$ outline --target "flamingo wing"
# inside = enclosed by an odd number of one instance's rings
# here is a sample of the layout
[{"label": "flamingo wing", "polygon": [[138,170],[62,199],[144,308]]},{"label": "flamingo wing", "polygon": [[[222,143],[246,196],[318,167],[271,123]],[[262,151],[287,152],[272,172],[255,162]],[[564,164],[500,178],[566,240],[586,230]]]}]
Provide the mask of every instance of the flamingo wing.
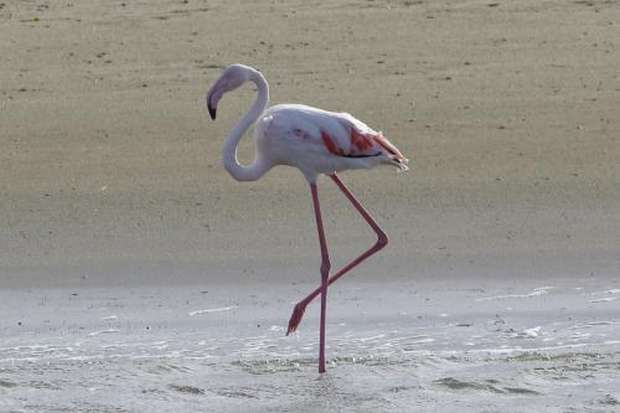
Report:
[{"label": "flamingo wing", "polygon": [[375,131],[361,121],[347,113],[330,112],[303,105],[277,105],[270,109],[265,118],[269,123],[269,129],[273,132],[277,131],[280,136],[285,135],[293,139],[301,139],[314,146],[326,154],[339,157],[352,158],[384,157],[406,169],[404,165],[408,161],[395,146],[379,132]]}]

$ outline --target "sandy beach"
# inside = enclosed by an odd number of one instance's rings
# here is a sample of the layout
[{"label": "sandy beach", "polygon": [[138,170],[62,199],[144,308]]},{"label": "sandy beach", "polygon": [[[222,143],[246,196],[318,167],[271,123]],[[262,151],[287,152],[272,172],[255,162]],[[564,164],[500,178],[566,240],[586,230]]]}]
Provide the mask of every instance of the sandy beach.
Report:
[{"label": "sandy beach", "polygon": [[[0,2],[0,312],[0,412],[98,411],[310,411],[403,411],[414,405],[418,411],[617,411],[620,407],[620,248],[620,71],[620,5],[611,1],[417,1],[235,2],[190,0],[135,2]],[[330,289],[327,376],[319,378],[315,367],[318,306],[312,305],[296,337],[283,336],[293,303],[319,283],[319,256],[309,191],[300,172],[280,166],[255,183],[236,183],[221,166],[221,148],[227,132],[249,107],[254,93],[249,86],[222,99],[216,123],[208,118],[203,94],[225,65],[238,61],[259,68],[270,82],[272,103],[298,102],[355,115],[386,135],[412,161],[410,173],[399,174],[387,168],[341,174],[391,237],[390,246]],[[335,269],[369,246],[374,239],[331,182],[324,178],[318,182]],[[242,160],[252,159],[253,144],[248,137],[242,143]]]}]

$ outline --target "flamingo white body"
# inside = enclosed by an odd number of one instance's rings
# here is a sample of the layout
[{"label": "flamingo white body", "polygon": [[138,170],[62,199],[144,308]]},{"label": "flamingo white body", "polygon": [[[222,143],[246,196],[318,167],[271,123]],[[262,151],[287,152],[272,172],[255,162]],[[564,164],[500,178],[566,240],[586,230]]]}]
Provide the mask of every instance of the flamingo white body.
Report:
[{"label": "flamingo white body", "polygon": [[[298,168],[304,175],[310,184],[321,250],[321,286],[298,303],[289,322],[288,334],[297,329],[307,305],[320,293],[321,297],[321,321],[319,363],[319,372],[325,372],[325,330],[327,286],[374,253],[383,248],[388,242],[387,236],[335,173],[346,170],[371,168],[383,164],[392,165],[403,171],[407,170],[407,160],[396,147],[381,134],[348,113],[337,113],[299,104],[280,104],[267,108],[269,100],[269,86],[263,75],[255,69],[241,64],[234,64],[226,68],[207,93],[207,104],[210,115],[215,120],[217,105],[224,94],[237,88],[249,80],[256,84],[258,95],[251,108],[234,127],[226,140],[223,151],[224,168],[238,181],[255,181],[276,165],[286,165]],[[328,250],[321,217],[316,180],[322,174],[330,176],[361,215],[377,234],[377,243],[337,272],[329,276],[330,266]],[[256,155],[251,165],[244,166],[238,163],[236,154],[239,141],[253,124],[255,128]]]},{"label": "flamingo white body", "polygon": [[273,164],[283,164],[295,167],[301,170],[309,181],[313,182],[319,174],[330,174],[350,169],[371,168],[380,164],[393,164],[402,169],[406,169],[403,155],[380,134],[347,113],[330,112],[304,105],[294,104],[281,104],[267,109],[259,118],[256,124],[257,153]]}]

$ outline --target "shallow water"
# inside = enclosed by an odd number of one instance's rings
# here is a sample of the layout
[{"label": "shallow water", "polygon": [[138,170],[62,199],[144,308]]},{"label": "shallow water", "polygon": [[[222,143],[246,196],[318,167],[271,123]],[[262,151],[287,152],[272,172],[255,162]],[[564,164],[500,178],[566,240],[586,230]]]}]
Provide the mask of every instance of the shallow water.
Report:
[{"label": "shallow water", "polygon": [[334,290],[330,297],[330,321],[328,329],[328,374],[317,374],[317,306],[310,307],[298,333],[290,338],[283,335],[291,303],[275,297],[298,297],[302,287],[279,287],[264,291],[217,288],[208,293],[197,288],[44,290],[2,292],[3,319],[0,352],[0,412],[269,411],[461,411],[616,411],[620,410],[620,314],[620,290],[585,283],[578,286],[557,284],[530,288],[482,290],[360,285],[348,290]]}]

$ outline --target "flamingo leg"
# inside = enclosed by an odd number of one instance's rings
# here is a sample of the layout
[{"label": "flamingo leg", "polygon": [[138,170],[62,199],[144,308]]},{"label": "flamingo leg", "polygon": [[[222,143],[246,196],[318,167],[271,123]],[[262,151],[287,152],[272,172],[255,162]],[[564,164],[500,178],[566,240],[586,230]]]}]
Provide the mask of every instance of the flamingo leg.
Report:
[{"label": "flamingo leg", "polygon": [[321,275],[321,287],[318,289],[321,294],[320,338],[319,361],[319,373],[325,373],[325,331],[326,317],[327,289],[329,280],[330,262],[320,209],[317,186],[316,183],[311,183],[311,190],[319,239],[321,251],[321,265],[320,269]]},{"label": "flamingo leg", "polygon": [[[346,265],[328,279],[328,285],[330,285],[363,261],[386,246],[388,242],[388,237],[372,217],[339,178],[336,174],[329,175],[339,188],[345,195],[351,203],[374,231],[377,236],[377,241],[373,246]],[[300,323],[307,306],[316,296],[322,292],[323,285],[320,286],[301,301],[297,303],[290,318],[287,333],[287,335],[295,331]]]}]

